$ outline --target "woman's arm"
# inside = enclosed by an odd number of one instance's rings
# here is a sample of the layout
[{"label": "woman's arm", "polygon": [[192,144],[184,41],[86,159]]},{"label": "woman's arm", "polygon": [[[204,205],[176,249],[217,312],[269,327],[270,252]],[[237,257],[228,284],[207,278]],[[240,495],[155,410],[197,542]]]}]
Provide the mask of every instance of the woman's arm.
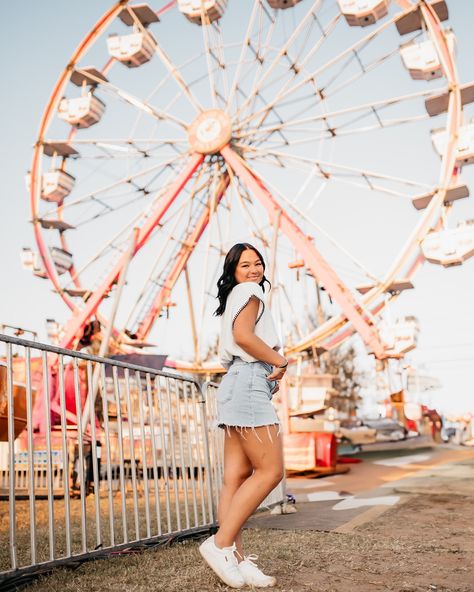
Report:
[{"label": "woman's arm", "polygon": [[275,366],[281,366],[286,363],[286,359],[274,349],[270,348],[263,340],[256,336],[254,331],[259,307],[259,300],[256,296],[252,296],[247,304],[238,315],[235,320],[233,326],[233,334],[235,342],[248,354],[257,359]]}]

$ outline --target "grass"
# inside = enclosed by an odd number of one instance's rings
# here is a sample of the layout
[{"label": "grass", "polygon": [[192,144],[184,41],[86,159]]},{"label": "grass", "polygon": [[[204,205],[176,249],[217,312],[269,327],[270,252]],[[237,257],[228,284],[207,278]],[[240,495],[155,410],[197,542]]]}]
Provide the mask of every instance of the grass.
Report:
[{"label": "grass", "polygon": [[[169,486],[170,494],[170,503],[169,522],[164,489],[164,484],[160,482],[159,497],[159,515],[161,522],[161,534],[180,530],[177,519],[179,515],[182,529],[210,523],[208,503],[204,503],[204,517],[198,483],[196,484],[197,496],[197,506],[195,514],[189,487],[188,504],[189,521],[186,523],[185,496],[181,488],[175,491],[172,479]],[[104,491],[100,496],[100,514],[99,527],[100,539],[98,539],[94,494],[86,496],[86,532],[85,546],[88,551],[95,549],[100,541],[104,547],[111,546],[111,541],[108,499]],[[30,544],[30,518],[28,500],[16,500],[17,555],[18,567],[31,564]],[[145,498],[142,491],[138,496],[138,537],[136,530],[133,495],[129,486],[126,491],[125,501],[128,542],[148,536],[145,509]],[[45,561],[50,558],[49,532],[48,527],[49,513],[47,500],[36,500],[35,505],[36,520],[37,562]],[[54,519],[55,557],[60,558],[66,556],[66,534],[65,503],[64,499],[54,499]],[[81,520],[81,501],[77,499],[70,499],[72,554],[83,553],[83,544]],[[115,545],[124,542],[124,532],[122,516],[122,498],[120,492],[115,492],[113,499],[113,506],[115,538]],[[0,539],[8,542],[9,532],[9,510],[7,501],[0,501]],[[160,534],[156,510],[155,496],[152,488],[149,497],[150,529],[148,533],[152,536]],[[0,547],[0,571],[10,569],[10,556],[9,545],[3,543]]]},{"label": "grass", "polygon": [[[279,578],[274,592],[373,592],[382,591],[405,592],[472,592],[473,573],[468,560],[474,551],[474,511],[472,499],[460,496],[415,496],[406,503],[388,510],[376,520],[350,533],[340,534],[332,532],[265,530],[248,530],[245,534],[246,548],[259,555],[262,567]],[[129,592],[204,592],[229,590],[214,575],[201,559],[196,541],[189,540],[175,545],[83,564],[75,570],[62,568],[28,586],[30,592],[97,592],[111,589]]]}]

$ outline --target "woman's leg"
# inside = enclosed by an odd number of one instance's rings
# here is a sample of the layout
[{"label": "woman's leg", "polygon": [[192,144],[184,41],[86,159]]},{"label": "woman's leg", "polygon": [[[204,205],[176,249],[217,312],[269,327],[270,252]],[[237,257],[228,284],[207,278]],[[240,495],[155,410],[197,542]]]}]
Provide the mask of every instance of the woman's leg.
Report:
[{"label": "woman's leg", "polygon": [[216,545],[221,548],[231,546],[235,540],[245,522],[249,518],[264,499],[281,480],[283,476],[283,464],[282,441],[281,437],[278,433],[280,426],[272,425],[246,430],[241,434],[236,430],[232,430],[232,437],[237,436],[243,451],[250,462],[254,470],[253,474],[245,480],[232,497],[226,511],[215,538]]},{"label": "woman's leg", "polygon": [[[229,428],[225,430],[224,453],[224,473],[223,484],[220,495],[218,511],[218,516],[219,524],[225,522],[233,496],[245,480],[252,475],[253,470],[250,462],[244,451],[237,431],[233,428]],[[236,547],[240,557],[238,559],[243,558],[243,553],[241,532],[240,529],[235,539]]]}]

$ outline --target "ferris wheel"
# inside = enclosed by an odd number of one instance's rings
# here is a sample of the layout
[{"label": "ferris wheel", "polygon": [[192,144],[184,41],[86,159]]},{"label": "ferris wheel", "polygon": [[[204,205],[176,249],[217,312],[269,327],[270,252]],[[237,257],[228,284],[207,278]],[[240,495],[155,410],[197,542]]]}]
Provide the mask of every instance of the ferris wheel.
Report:
[{"label": "ferris wheel", "polygon": [[464,121],[463,107],[474,100],[474,85],[460,86],[455,68],[455,35],[444,23],[449,15],[445,1],[373,0],[182,0],[147,4],[115,3],[90,30],[59,77],[41,121],[29,177],[31,210],[37,250],[24,249],[23,264],[52,285],[71,312],[59,344],[75,348],[86,324],[97,317],[104,326],[113,325],[113,339],[124,352],[152,344],[168,355],[167,366],[198,372],[219,371],[219,363],[208,356],[218,332],[216,285],[226,251],[236,242],[249,241],[263,251],[272,288],[269,299],[287,354],[333,349],[356,331],[379,359],[401,354],[396,338],[389,344],[378,329],[378,318],[388,303],[413,286],[413,275],[425,260],[446,265],[462,262],[474,252],[472,224],[448,229],[446,219],[455,201],[470,194],[460,178],[461,167],[474,161],[474,126]]}]

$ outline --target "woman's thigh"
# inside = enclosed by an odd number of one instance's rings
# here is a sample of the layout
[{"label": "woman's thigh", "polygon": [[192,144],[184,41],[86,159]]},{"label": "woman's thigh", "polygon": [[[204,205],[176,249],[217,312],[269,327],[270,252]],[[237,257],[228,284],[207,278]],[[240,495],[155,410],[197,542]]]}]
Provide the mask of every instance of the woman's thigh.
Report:
[{"label": "woman's thigh", "polygon": [[243,447],[241,438],[239,432],[234,428],[230,427],[225,429],[224,452],[224,482],[235,481],[239,481],[246,478],[252,474],[253,466]]},{"label": "woman's thigh", "polygon": [[268,425],[240,431],[237,432],[243,451],[254,469],[269,470],[275,471],[283,476],[283,459],[282,438],[279,425]]}]

